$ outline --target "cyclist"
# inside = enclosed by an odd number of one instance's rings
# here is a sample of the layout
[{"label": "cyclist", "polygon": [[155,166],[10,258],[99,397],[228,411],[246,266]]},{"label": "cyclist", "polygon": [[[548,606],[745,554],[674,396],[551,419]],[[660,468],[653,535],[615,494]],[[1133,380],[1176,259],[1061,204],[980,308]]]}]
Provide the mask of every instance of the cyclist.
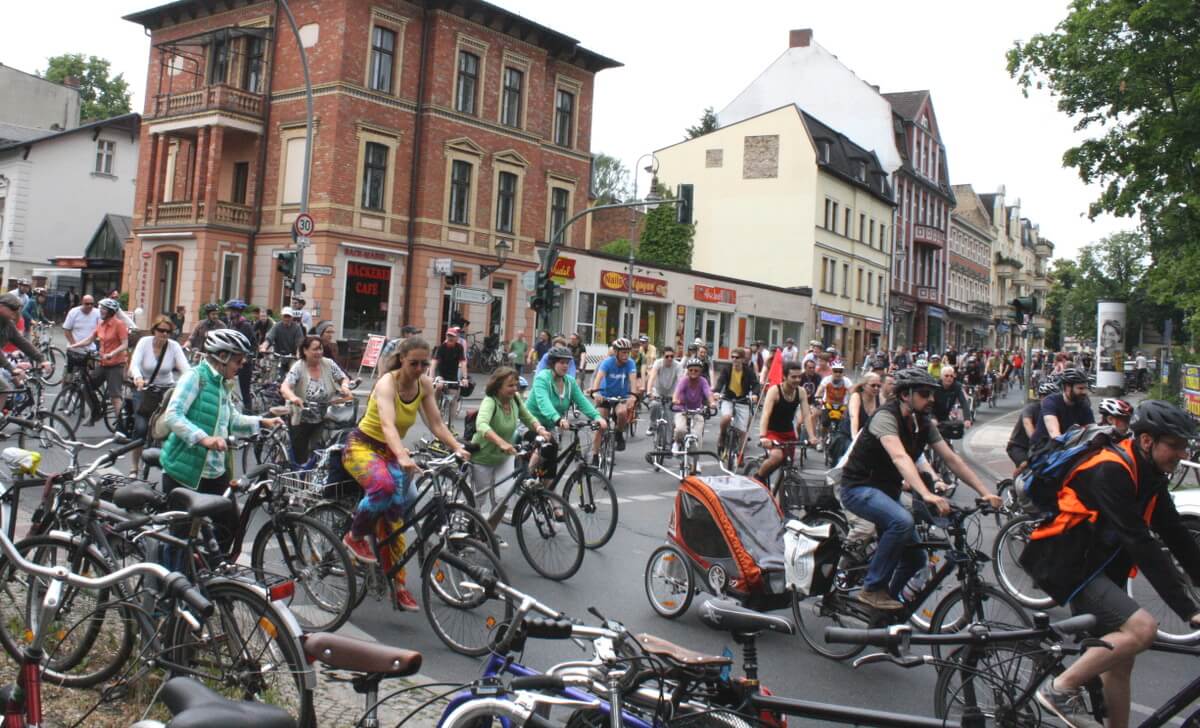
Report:
[{"label": "cyclist", "polygon": [[[737,431],[745,434],[749,432],[750,412],[751,408],[758,398],[759,385],[753,366],[748,364],[748,352],[743,348],[737,347],[730,353],[731,361],[730,367],[721,369],[714,392],[721,398],[720,407],[720,433],[718,442],[723,442],[731,422]],[[737,402],[746,398],[750,402]]]},{"label": "cyclist", "polygon": [[[237,331],[219,329],[208,333],[204,343],[205,359],[180,377],[165,410],[164,421],[170,432],[163,446],[161,461],[163,471],[162,486],[165,493],[181,486],[207,494],[223,495],[229,486],[232,470],[226,439],[229,435],[252,435],[264,426],[274,427],[283,423],[277,418],[242,415],[235,405],[232,380],[252,352],[250,341]],[[213,518],[223,553],[227,551],[233,535],[236,516],[230,512]]]},{"label": "cyclist", "polygon": [[193,351],[202,351],[206,341],[207,334],[212,331],[227,328],[226,322],[220,317],[221,307],[215,303],[207,303],[202,308],[203,319],[197,324],[184,348]]},{"label": "cyclist", "polygon": [[[124,404],[124,376],[128,354],[129,329],[118,316],[121,307],[114,299],[106,298],[99,301],[100,321],[93,333],[81,341],[72,344],[71,348],[85,348],[94,341],[98,342],[100,350],[99,366],[101,379],[106,382],[107,391],[113,414],[120,412]],[[92,416],[88,424],[94,425],[102,418],[103,410],[99,402],[92,400]],[[88,392],[90,398],[93,391],[89,387]]]},{"label": "cyclist", "polygon": [[1122,435],[1128,433],[1133,412],[1132,406],[1124,400],[1116,398],[1104,398],[1099,405],[1102,424],[1112,426]]},{"label": "cyclist", "polygon": [[[603,360],[597,368],[589,393],[593,395],[600,394],[601,398],[619,398],[624,401],[617,405],[615,416],[618,427],[616,431],[616,451],[625,450],[624,431],[635,402],[631,394],[637,389],[636,366],[630,357],[631,343],[627,338],[618,338],[611,345],[614,353]],[[597,464],[601,433],[597,431],[593,445],[593,464]],[[600,405],[598,399],[598,411],[607,418],[610,414],[607,406]]]},{"label": "cyclist", "polygon": [[940,379],[943,364],[941,358],[941,356],[935,353],[930,355],[928,358],[928,373],[936,379]]},{"label": "cyclist", "polygon": [[[673,406],[677,410],[674,420],[674,442],[677,447],[687,434],[689,425],[687,414],[682,410],[696,410],[705,407],[716,407],[717,396],[702,375],[705,365],[699,358],[690,358],[685,364],[686,376],[680,380],[676,387],[673,397]],[[692,417],[691,433],[699,442],[703,440],[705,417]]]},{"label": "cyclist", "polygon": [[47,293],[45,288],[39,287],[33,289],[32,295],[28,301],[24,305],[22,313],[25,318],[29,321],[44,324],[50,324],[51,322],[45,311],[45,306],[47,299]]},{"label": "cyclist", "polygon": [[[760,424],[760,445],[767,450],[767,455],[754,477],[765,484],[770,476],[783,462],[785,457],[782,447],[793,447],[797,439],[796,419],[799,415],[809,442],[817,442],[818,451],[822,448],[814,433],[814,418],[801,384],[801,376],[805,368],[796,362],[789,362],[783,366],[783,381],[767,390],[764,396]],[[772,442],[782,443],[777,447]]]},{"label": "cyclist", "polygon": [[352,396],[348,384],[348,377],[333,359],[325,357],[321,339],[316,336],[305,336],[298,350],[299,358],[292,365],[280,385],[280,393],[284,400],[298,408],[293,413],[289,432],[294,458],[297,463],[305,464],[313,450],[319,443],[323,422],[319,412],[303,409],[306,402],[326,404],[335,399],[350,400]]},{"label": "cyclist", "polygon": [[1071,726],[1097,726],[1083,707],[1080,687],[1098,675],[1102,677],[1110,727],[1125,728],[1130,711],[1130,679],[1136,656],[1150,647],[1156,636],[1156,619],[1128,596],[1124,584],[1134,566],[1141,571],[1169,607],[1194,627],[1200,627],[1200,610],[1171,560],[1172,555],[1193,583],[1200,583],[1200,547],[1181,520],[1167,487],[1167,476],[1177,467],[1196,431],[1191,415],[1165,401],[1147,400],[1138,405],[1131,427],[1134,435],[1085,459],[1067,475],[1058,494],[1059,513],[1053,522],[1034,531],[1020,561],[1040,588],[1075,614],[1090,613],[1098,618],[1097,632],[1112,649],[1092,647],[1059,676],[1048,678],[1036,694],[1039,703]]},{"label": "cyclist", "polygon": [[816,396],[817,390],[822,381],[822,377],[817,373],[817,364],[818,358],[806,358],[803,363],[803,368],[800,380],[800,385],[805,390],[807,401],[809,406],[815,408],[817,403]]},{"label": "cyclist", "polygon": [[[273,325],[266,335],[264,342],[259,348],[260,353],[270,350],[281,356],[294,357],[305,335],[303,327],[296,319],[295,312],[289,307],[283,307],[280,313],[280,320]],[[284,374],[281,370],[280,375]]]},{"label": "cyclist", "polygon": [[[247,308],[247,304],[239,299],[231,299],[224,304],[228,328],[238,331],[251,342],[256,340],[254,324],[243,316],[243,311]],[[251,401],[251,381],[253,372],[252,355],[248,360],[246,365],[239,370],[238,376],[244,411],[248,411]]]},{"label": "cyclist", "polygon": [[1022,408],[1017,422],[1014,426],[1006,447],[1006,451],[1010,459],[1015,464],[1014,477],[1023,469],[1028,461],[1031,448],[1031,439],[1036,429],[1036,423],[1040,419],[1041,405],[1041,398],[1046,397],[1056,392],[1059,386],[1056,380],[1052,378],[1048,378],[1039,384],[1038,393],[1039,398],[1027,404]]},{"label": "cyclist", "polygon": [[[925,555],[919,550],[906,548],[914,539],[914,516],[899,503],[901,489],[906,486],[943,516],[949,512],[950,503],[935,491],[944,485],[926,462],[916,463],[926,447],[931,447],[959,477],[998,509],[1002,503],[952,449],[948,448],[929,416],[938,382],[925,370],[913,368],[896,373],[895,397],[878,410],[856,441],[842,472],[841,495],[844,508],[875,525],[879,537],[877,549],[870,563],[859,600],[871,607],[882,610],[898,610],[903,606],[894,598],[912,576],[925,565]],[[922,478],[921,469],[933,477],[934,490],[929,489]]]},{"label": "cyclist", "polygon": [[1041,412],[1031,446],[1035,448],[1047,439],[1057,437],[1074,425],[1088,425],[1094,423],[1094,416],[1088,398],[1088,382],[1086,373],[1074,368],[1067,368],[1059,376],[1061,391],[1043,398]]},{"label": "cyclist", "polygon": [[[443,421],[436,405],[432,381],[425,374],[429,367],[430,346],[423,338],[412,336],[401,343],[385,365],[386,373],[378,381],[369,397],[365,413],[347,439],[343,456],[343,464],[347,471],[362,488],[365,495],[356,506],[349,531],[343,540],[355,558],[368,563],[376,561],[371,546],[364,539],[374,527],[382,540],[403,524],[398,523],[405,507],[416,495],[412,479],[420,470],[402,440],[416,420],[419,413],[434,436],[465,461],[470,457]],[[405,586],[405,570],[400,570],[395,577],[396,608],[416,612],[420,607]],[[388,543],[382,554],[384,568],[388,571],[405,549],[404,537],[399,536]]]},{"label": "cyclist", "polygon": [[[11,293],[0,295],[0,344],[11,344],[27,356],[30,361],[41,366],[45,374],[49,372],[50,364],[25,336],[18,331],[16,323],[21,317],[21,309],[22,305],[18,296]],[[22,383],[24,374],[16,368],[5,354],[0,350],[0,366],[5,371],[0,376],[0,387],[9,390]]]},{"label": "cyclist", "polygon": [[957,374],[955,368],[949,365],[941,365],[940,370],[940,388],[934,391],[934,403],[932,413],[936,423],[945,423],[951,421],[951,413],[956,403],[961,409],[965,427],[971,427],[972,421],[967,417],[970,413],[964,390],[961,383],[957,381]]},{"label": "cyclist", "polygon": [[835,359],[830,365],[831,373],[820,382],[815,394],[815,399],[821,407],[821,423],[823,431],[828,432],[837,427],[839,423],[846,415],[846,406],[848,402],[851,383],[844,375],[844,362]]},{"label": "cyclist", "polygon": [[874,413],[883,403],[883,398],[881,394],[882,382],[881,375],[871,370],[864,376],[862,381],[855,385],[851,391],[849,406],[848,428],[847,432],[850,438],[854,438]]},{"label": "cyclist", "polygon": [[460,339],[461,329],[455,326],[447,329],[444,341],[434,349],[429,367],[429,375],[433,380],[435,402],[445,388],[445,383],[459,382],[461,388],[453,393],[450,411],[451,421],[456,415],[462,389],[469,384],[466,350]]},{"label": "cyclist", "polygon": [[[537,373],[534,379],[527,405],[531,414],[546,428],[567,428],[570,423],[566,418],[570,407],[575,406],[587,419],[597,422],[601,431],[607,428],[607,423],[580,388],[575,377],[568,375],[569,365],[574,359],[574,354],[568,347],[558,346],[546,351],[550,361],[550,367]],[[553,470],[556,462],[557,448],[548,448],[546,452],[548,469]],[[538,463],[538,453],[535,453],[530,468],[534,468]]]},{"label": "cyclist", "polygon": [[642,334],[638,339],[636,362],[638,369],[638,377],[641,378],[647,375],[649,369],[657,359],[657,349],[651,344],[648,335]]},{"label": "cyclist", "polygon": [[652,436],[655,424],[664,417],[662,399],[672,399],[676,387],[683,374],[683,368],[676,359],[674,348],[666,345],[662,351],[662,355],[653,365],[650,369],[646,386],[646,393],[648,398],[649,418],[647,437]]}]

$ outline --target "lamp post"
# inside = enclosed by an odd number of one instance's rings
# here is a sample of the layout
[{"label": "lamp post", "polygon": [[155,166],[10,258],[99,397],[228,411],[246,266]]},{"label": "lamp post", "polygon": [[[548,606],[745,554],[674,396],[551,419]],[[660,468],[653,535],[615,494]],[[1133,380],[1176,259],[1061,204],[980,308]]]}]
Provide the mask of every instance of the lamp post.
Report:
[{"label": "lamp post", "polygon": [[[905,259],[905,250],[894,242],[890,251],[885,303],[884,322],[889,325],[888,336],[888,348],[890,353],[895,350],[895,330],[902,319],[900,313],[894,309],[891,292],[891,280],[894,275],[897,265],[902,266]],[[896,228],[894,216],[892,230],[894,236]]]},{"label": "lamp post", "polygon": [[493,273],[503,267],[507,261],[509,253],[512,249],[512,247],[507,240],[502,238],[497,240],[495,245],[496,265],[480,265],[480,280],[488,278]]},{"label": "lamp post", "polygon": [[[629,240],[628,265],[628,275],[626,283],[627,293],[626,307],[628,322],[626,334],[631,339],[636,335],[633,309],[634,305],[633,292],[634,269],[635,263],[635,245],[638,234],[637,228],[638,218],[634,211],[631,215],[631,230]],[[657,181],[658,161],[653,153],[647,153],[640,156],[634,166],[633,181],[633,201],[638,201],[638,175],[637,171],[644,159],[649,158],[650,163],[642,169],[652,175],[651,188],[644,203],[647,205],[656,203],[658,199],[655,188]]]},{"label": "lamp post", "polygon": [[[278,0],[280,6],[290,27],[300,58],[305,90],[306,108],[306,127],[304,165],[302,171],[300,209],[301,214],[308,214],[309,204],[310,172],[312,153],[313,129],[313,96],[306,50],[302,41],[296,21],[286,0]],[[292,292],[294,297],[301,292],[302,284],[304,248],[296,241],[294,277],[292,279]]]}]

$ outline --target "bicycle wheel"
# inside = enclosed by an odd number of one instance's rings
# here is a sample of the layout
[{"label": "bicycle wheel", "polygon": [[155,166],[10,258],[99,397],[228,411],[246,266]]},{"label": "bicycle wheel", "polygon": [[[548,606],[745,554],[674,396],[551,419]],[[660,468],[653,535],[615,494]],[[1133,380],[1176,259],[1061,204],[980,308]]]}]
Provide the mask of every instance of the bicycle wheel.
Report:
[{"label": "bicycle wheel", "polygon": [[590,549],[597,549],[607,544],[614,534],[618,521],[618,500],[610,480],[597,470],[588,466],[579,466],[565,482],[562,488],[562,496],[574,508],[583,528],[584,545]]},{"label": "bicycle wheel", "polygon": [[[931,620],[938,605],[942,602],[952,589],[956,588],[958,581],[947,578],[942,581],[935,590],[928,594],[924,601],[913,610],[909,620],[912,625],[923,631],[930,631]],[[932,571],[939,569],[945,552],[938,550],[932,550],[927,554],[928,562],[928,568]]]},{"label": "bicycle wheel", "polygon": [[694,596],[695,586],[690,565],[684,555],[674,545],[666,544],[656,549],[647,561],[644,574],[644,585],[647,598],[655,612],[668,619],[674,619],[686,612]]},{"label": "bicycle wheel", "polygon": [[1037,587],[1018,562],[1019,556],[1029,542],[1030,534],[1040,523],[1040,518],[1027,516],[1014,519],[1005,524],[997,534],[994,541],[991,555],[994,575],[1000,587],[1025,607],[1033,609],[1046,609],[1054,606],[1054,600]]},{"label": "bicycle wheel", "polygon": [[43,375],[43,379],[48,386],[56,386],[61,384],[65,373],[67,357],[64,351],[60,348],[51,346],[46,348],[42,352],[44,359],[51,364],[50,372]]},{"label": "bicycle wheel", "polygon": [[260,583],[270,576],[290,577],[295,582],[295,589],[287,605],[306,632],[335,631],[347,620],[356,602],[356,581],[352,559],[342,541],[321,522],[309,517],[286,513],[278,516],[278,524],[267,520],[254,540],[251,555],[251,564]]},{"label": "bicycle wheel", "polygon": [[[341,502],[325,501],[314,506],[305,511],[303,515],[322,524],[340,541],[350,529],[354,508]],[[351,558],[352,567],[355,575],[355,592],[351,612],[362,603],[368,592],[367,585],[370,579],[370,572],[373,566],[359,562],[355,559]]]},{"label": "bicycle wheel", "polygon": [[223,580],[202,585],[202,589],[215,608],[211,617],[203,622],[199,631],[195,633],[185,620],[174,619],[164,657],[177,667],[171,672],[193,678],[226,697],[235,700],[250,700],[272,704],[288,712],[301,725],[313,725],[313,692],[305,685],[306,672],[310,669],[298,641],[268,601],[250,586],[235,581]]},{"label": "bicycle wheel", "polygon": [[[65,440],[73,440],[75,436],[75,430],[67,420],[58,413],[45,410],[40,410],[31,418],[40,424],[49,427]],[[18,447],[37,449],[44,453],[58,446],[52,437],[40,429],[37,433],[32,433],[22,429],[17,432]]]},{"label": "bicycle wheel", "polygon": [[468,538],[482,543],[494,553],[499,553],[499,543],[485,518],[475,509],[460,503],[446,503],[441,511],[431,511],[420,525],[421,535],[421,547],[420,562],[429,557],[428,549],[429,545],[436,542],[435,535],[445,538]]},{"label": "bicycle wheel", "polygon": [[558,581],[567,579],[576,574],[582,564],[585,550],[583,528],[571,505],[564,499],[552,490],[538,488],[529,490],[521,496],[514,509],[513,522],[521,552],[533,569],[546,578]]},{"label": "bicycle wheel", "polygon": [[978,709],[990,724],[1004,728],[1017,728],[1042,725],[1042,712],[1036,701],[1028,700],[1022,705],[1015,704],[1034,673],[1037,659],[1036,645],[1029,646],[992,644],[985,648],[971,647],[958,648],[949,656],[953,664],[940,668],[935,686],[934,703],[935,717],[960,721],[968,709]]},{"label": "bicycle wheel", "polygon": [[86,399],[82,390],[82,385],[68,385],[61,390],[54,400],[51,409],[65,419],[73,431],[77,430],[82,422],[86,403]]},{"label": "bicycle wheel", "polygon": [[[1019,602],[1002,590],[987,584],[979,584],[977,595],[973,598],[960,586],[950,591],[936,607],[930,619],[929,633],[949,633],[963,630],[972,624],[981,623],[1006,629],[1021,629],[1033,627],[1032,621]],[[935,658],[942,658],[943,647],[937,645],[931,645],[931,652]]]},{"label": "bicycle wheel", "polygon": [[610,427],[604,434],[601,439],[601,448],[599,466],[602,473],[611,480],[615,462],[615,434]]},{"label": "bicycle wheel", "polygon": [[[1190,481],[1200,487],[1200,468],[1193,467],[1185,464],[1182,460],[1170,477],[1170,487],[1173,489],[1181,487],[1184,483]],[[1197,457],[1197,453],[1190,453],[1191,458]]]},{"label": "bicycle wheel", "polygon": [[108,395],[104,396],[102,400],[105,408],[103,418],[104,423],[109,432],[124,432],[128,434],[132,434],[132,428],[127,432],[123,428],[131,424],[132,417],[130,412],[126,412],[130,407],[129,403],[131,395],[128,387],[123,386],[121,390],[122,407],[115,411]]},{"label": "bicycle wheel", "polygon": [[[91,687],[104,682],[119,672],[132,653],[137,627],[131,610],[121,602],[122,594],[117,588],[97,590],[64,585],[61,607],[53,624],[49,626],[43,648],[47,655],[43,665],[43,679],[50,683],[67,687]],[[41,616],[42,601],[50,581],[16,569],[6,558],[0,558],[0,642],[13,660],[19,660],[22,652],[32,641]],[[48,535],[26,539],[15,545],[23,558],[43,566],[64,566],[76,574],[96,578],[112,573],[102,556],[92,549],[84,549],[67,538]]]},{"label": "bicycle wheel", "polygon": [[[1181,619],[1162,599],[1140,569],[1136,577],[1127,580],[1127,592],[1140,606],[1148,611],[1158,622],[1158,638],[1165,642],[1176,644],[1194,644],[1200,637],[1200,629],[1192,628],[1186,619]],[[1193,582],[1170,551],[1160,543],[1165,555],[1176,570],[1178,577],[1193,600],[1200,599],[1200,585]],[[1200,522],[1192,520],[1185,524],[1195,540],[1200,544]]]},{"label": "bicycle wheel", "polygon": [[867,607],[856,611],[848,602],[854,597],[834,587],[826,594],[807,597],[792,591],[792,611],[800,634],[805,643],[820,655],[836,660],[845,660],[855,656],[865,649],[865,645],[841,644],[826,643],[824,638],[826,627],[844,627],[856,629],[864,629],[872,625],[865,617]]},{"label": "bicycle wheel", "polygon": [[[440,548],[425,559],[421,568],[423,609],[436,635],[453,651],[470,656],[481,656],[488,652],[492,632],[499,624],[510,622],[515,610],[509,601],[489,595],[482,590],[464,586],[462,582],[472,582],[473,578],[439,558]],[[453,538],[442,545],[461,559],[489,570],[502,582],[509,581],[497,557],[483,544],[470,538]]]}]

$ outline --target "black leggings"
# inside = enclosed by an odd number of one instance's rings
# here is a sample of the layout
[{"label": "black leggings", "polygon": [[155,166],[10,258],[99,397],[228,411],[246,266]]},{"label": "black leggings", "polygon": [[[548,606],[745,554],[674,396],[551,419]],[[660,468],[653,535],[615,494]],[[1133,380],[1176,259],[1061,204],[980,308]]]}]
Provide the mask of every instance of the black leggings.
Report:
[{"label": "black leggings", "polygon": [[293,453],[296,463],[303,466],[310,457],[322,429],[322,422],[302,423],[290,426],[289,431]]},{"label": "black leggings", "polygon": [[[222,553],[228,554],[237,528],[238,518],[236,508],[211,518],[215,535]],[[194,490],[201,493],[216,495],[224,495],[230,483],[230,477],[227,473],[215,478],[203,478]],[[162,481],[163,493],[169,493],[176,488],[188,488],[188,486],[177,481],[167,474],[163,472]],[[187,536],[185,532],[174,534],[181,537]]]}]

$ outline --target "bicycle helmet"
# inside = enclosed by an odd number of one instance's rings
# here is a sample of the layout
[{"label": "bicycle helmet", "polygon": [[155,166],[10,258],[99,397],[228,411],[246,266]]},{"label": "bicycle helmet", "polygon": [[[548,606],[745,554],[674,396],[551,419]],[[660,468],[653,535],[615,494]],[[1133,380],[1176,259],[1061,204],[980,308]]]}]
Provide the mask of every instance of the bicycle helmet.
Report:
[{"label": "bicycle helmet", "polygon": [[1193,417],[1188,413],[1166,401],[1158,400],[1145,400],[1138,405],[1131,421],[1131,430],[1137,434],[1148,433],[1154,436],[1173,436],[1189,440],[1196,436],[1196,426]]},{"label": "bicycle helmet", "polygon": [[475,389],[475,383],[469,377],[461,387],[460,392],[461,398],[467,398],[471,396]]},{"label": "bicycle helmet", "polygon": [[110,298],[104,298],[99,301],[97,305],[100,309],[107,310],[113,313],[115,313],[120,310],[120,304],[116,301]]},{"label": "bicycle helmet", "polygon": [[202,308],[202,315],[206,316],[210,313],[216,312],[220,312],[221,308],[218,304],[214,303],[206,303]]},{"label": "bicycle helmet", "polygon": [[547,351],[548,362],[552,363],[557,360],[573,360],[574,356],[570,350],[564,346],[554,346]]},{"label": "bicycle helmet", "polygon": [[295,313],[293,309],[285,306],[281,309],[280,314],[281,317],[295,317]]},{"label": "bicycle helmet", "polygon": [[237,354],[250,355],[253,351],[249,340],[241,332],[231,329],[218,329],[209,332],[205,338],[204,349],[205,353],[218,357],[225,355],[227,361],[228,355]]},{"label": "bicycle helmet", "polygon": [[1037,389],[1037,393],[1039,397],[1045,397],[1056,393],[1059,389],[1059,384],[1054,378],[1047,378],[1040,382]]},{"label": "bicycle helmet", "polygon": [[647,335],[643,334],[638,337],[639,343],[647,343],[649,342],[649,338]]},{"label": "bicycle helmet", "polygon": [[1059,376],[1059,384],[1063,385],[1088,384],[1088,379],[1087,374],[1081,370],[1076,368],[1066,368]]},{"label": "bicycle helmet", "polygon": [[831,363],[831,370],[836,371],[844,371],[845,368],[844,363],[840,360],[836,360]]},{"label": "bicycle helmet", "polygon": [[245,302],[240,299],[232,299],[223,304],[226,309],[244,310],[247,306]]},{"label": "bicycle helmet", "polygon": [[941,384],[926,370],[918,367],[914,367],[901,370],[896,373],[894,389],[897,394],[909,389],[920,387],[927,387],[931,389],[941,389]]},{"label": "bicycle helmet", "polygon": [[612,342],[612,348],[618,351],[631,349],[631,344],[629,340],[622,337]]},{"label": "bicycle helmet", "polygon": [[1128,419],[1132,417],[1133,413],[1133,408],[1129,403],[1121,399],[1115,398],[1105,398],[1100,402],[1099,409],[1101,413],[1110,416]]},{"label": "bicycle helmet", "polygon": [[23,306],[19,297],[15,294],[10,293],[6,293],[0,296],[0,306],[4,306],[14,311],[20,312]]},{"label": "bicycle helmet", "polygon": [[688,359],[685,364],[685,369],[689,369],[693,367],[699,368],[703,369],[704,363],[701,359],[693,357]]},{"label": "bicycle helmet", "polygon": [[919,359],[915,361],[915,366],[919,368],[926,369],[928,366],[928,361],[924,359]]},{"label": "bicycle helmet", "polygon": [[47,295],[47,289],[43,287],[35,287],[32,292],[35,296],[38,295]]},{"label": "bicycle helmet", "polygon": [[935,353],[930,355],[929,359],[932,361],[940,361],[942,357],[938,354]]},{"label": "bicycle helmet", "polygon": [[836,348],[831,346],[825,349],[825,353],[832,354],[830,355],[835,355],[838,353]]}]

